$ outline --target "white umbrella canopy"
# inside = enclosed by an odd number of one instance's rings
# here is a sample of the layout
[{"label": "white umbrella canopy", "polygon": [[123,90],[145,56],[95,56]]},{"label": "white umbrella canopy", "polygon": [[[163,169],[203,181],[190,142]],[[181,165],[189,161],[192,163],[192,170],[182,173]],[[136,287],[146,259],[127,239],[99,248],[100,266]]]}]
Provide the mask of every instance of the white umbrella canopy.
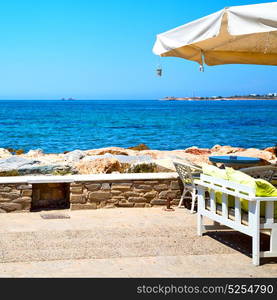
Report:
[{"label": "white umbrella canopy", "polygon": [[197,20],[158,35],[153,51],[157,55],[165,57],[179,57],[197,62],[202,65],[205,63],[210,66],[228,64],[246,64],[269,65],[277,65],[277,2],[259,4],[229,7]]}]

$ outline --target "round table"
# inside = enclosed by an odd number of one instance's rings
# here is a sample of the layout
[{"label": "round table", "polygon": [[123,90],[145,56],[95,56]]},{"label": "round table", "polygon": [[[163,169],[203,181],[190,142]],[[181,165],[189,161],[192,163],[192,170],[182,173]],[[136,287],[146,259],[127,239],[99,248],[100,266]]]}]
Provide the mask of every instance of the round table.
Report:
[{"label": "round table", "polygon": [[220,163],[221,163],[225,166],[234,168],[235,169],[236,169],[253,166],[254,165],[258,165],[261,161],[261,159],[259,158],[253,157],[233,156],[210,156],[209,159],[213,164]]}]

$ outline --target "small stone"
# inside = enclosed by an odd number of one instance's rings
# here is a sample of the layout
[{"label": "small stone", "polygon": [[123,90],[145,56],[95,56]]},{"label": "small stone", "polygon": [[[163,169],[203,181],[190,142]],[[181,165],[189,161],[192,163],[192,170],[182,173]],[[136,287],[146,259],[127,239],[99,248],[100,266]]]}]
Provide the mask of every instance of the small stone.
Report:
[{"label": "small stone", "polygon": [[120,202],[118,204],[119,207],[123,207],[128,208],[134,207],[134,203],[130,203]]},{"label": "small stone", "polygon": [[83,195],[71,194],[70,197],[70,202],[73,203],[84,203],[82,204],[86,203],[86,200],[84,196]]},{"label": "small stone", "polygon": [[79,194],[83,193],[83,188],[81,187],[71,187],[70,190],[70,192],[75,194]]},{"label": "small stone", "polygon": [[25,196],[30,197],[28,196],[32,196],[32,190],[23,190],[22,193],[23,198]]},{"label": "small stone", "polygon": [[125,192],[123,195],[127,197],[140,197],[141,195],[141,193],[132,191],[127,191],[129,192]]},{"label": "small stone", "polygon": [[130,190],[131,186],[132,185],[121,185],[115,184],[117,185],[113,184],[112,186],[112,190],[115,190],[126,191]]},{"label": "small stone", "polygon": [[159,183],[159,181],[145,181],[145,184],[158,185]]},{"label": "small stone", "polygon": [[164,199],[171,198],[172,199],[176,197],[176,192],[174,191],[163,191],[161,192],[160,192],[159,197],[160,199]]},{"label": "small stone", "polygon": [[[121,200],[115,199],[110,199],[106,201],[108,202],[106,203],[116,204]],[[123,199],[122,201],[124,201]]]},{"label": "small stone", "polygon": [[90,192],[89,195],[89,200],[94,202],[107,200],[111,198],[111,193],[109,192],[105,192],[100,191],[96,192]]},{"label": "small stone", "polygon": [[166,205],[167,203],[167,201],[165,200],[157,200],[155,199],[151,201],[150,204],[153,205]]},{"label": "small stone", "polygon": [[110,184],[108,183],[103,183],[101,189],[102,190],[110,190],[111,188]]},{"label": "small stone", "polygon": [[30,184],[28,185],[19,185],[18,184],[17,189],[22,190],[28,190],[32,189],[32,185]]},{"label": "small stone", "polygon": [[27,204],[32,202],[32,201],[31,197],[20,197],[20,198],[13,200],[12,199],[12,203],[25,203]]},{"label": "small stone", "polygon": [[180,190],[181,188],[181,187],[178,181],[172,181],[170,185],[170,188],[173,190]]},{"label": "small stone", "polygon": [[22,208],[21,204],[17,203],[0,203],[0,208],[8,212],[12,211],[21,210]]},{"label": "small stone", "polygon": [[112,199],[115,200],[121,200],[119,201],[123,200],[122,201],[126,200],[126,198],[122,196],[113,196]]},{"label": "small stone", "polygon": [[12,200],[4,198],[1,198],[0,196],[0,202],[3,202],[4,203],[12,201]]},{"label": "small stone", "polygon": [[154,188],[157,192],[158,191],[168,190],[169,188],[167,184],[161,184],[154,186]]},{"label": "small stone", "polygon": [[144,194],[144,197],[147,199],[151,199],[151,200],[157,196],[158,194],[158,192],[154,191],[150,191],[152,192],[146,192],[148,193]]},{"label": "small stone", "polygon": [[6,192],[1,192],[0,195],[1,198],[12,199],[10,200],[18,199],[16,198],[20,197],[20,191],[12,191],[14,192],[4,193]]},{"label": "small stone", "polygon": [[12,190],[12,188],[7,186],[2,187],[0,188],[1,192],[11,192]]},{"label": "small stone", "polygon": [[70,187],[82,187],[83,186],[82,183],[70,183]]},{"label": "small stone", "polygon": [[140,203],[144,203],[147,202],[147,198],[146,200],[144,197],[129,197],[128,200],[130,202]]},{"label": "small stone", "polygon": [[148,185],[135,185],[135,188],[139,190],[146,191],[151,191],[152,190],[152,186]]},{"label": "small stone", "polygon": [[70,209],[73,210],[86,210],[97,209],[97,204],[95,203],[92,203],[88,204],[71,204]]},{"label": "small stone", "polygon": [[115,182],[117,183],[113,183],[112,186],[126,186],[130,187],[134,184],[133,183],[127,182],[128,183],[122,182]]},{"label": "small stone", "polygon": [[118,195],[122,194],[122,191],[115,190],[111,190],[111,194],[114,195]]},{"label": "small stone", "polygon": [[90,184],[86,185],[86,188],[90,191],[95,191],[100,189],[101,188],[101,184]]},{"label": "small stone", "polygon": [[119,202],[123,203],[127,203],[129,202],[125,199],[124,199]]},{"label": "small stone", "polygon": [[104,207],[106,209],[112,209],[117,207],[113,204],[109,204]]},{"label": "small stone", "polygon": [[144,208],[145,207],[145,203],[135,203],[134,207],[137,208]]},{"label": "small stone", "polygon": [[106,201],[104,201],[100,202],[97,206],[97,208],[101,208],[100,209],[105,207],[106,205]]}]

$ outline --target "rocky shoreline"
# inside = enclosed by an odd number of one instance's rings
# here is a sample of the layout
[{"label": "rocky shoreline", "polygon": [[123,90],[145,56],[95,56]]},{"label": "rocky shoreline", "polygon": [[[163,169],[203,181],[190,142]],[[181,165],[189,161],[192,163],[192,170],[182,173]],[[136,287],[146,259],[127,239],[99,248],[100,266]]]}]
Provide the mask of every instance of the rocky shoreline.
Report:
[{"label": "rocky shoreline", "polygon": [[261,164],[277,164],[276,150],[275,146],[264,149],[251,148],[247,149],[237,147],[216,145],[211,149],[192,147],[182,150],[163,151],[159,150],[151,150],[143,144],[138,146],[129,148],[111,147],[107,148],[86,150],[85,151],[79,150],[56,154],[48,154],[39,149],[37,150],[31,150],[26,154],[21,151],[17,152],[2,148],[0,148],[0,176],[47,175],[91,174],[131,173],[171,172],[175,170],[172,161],[175,160],[185,160],[200,165],[206,163],[210,163],[208,157],[212,155],[230,155],[256,157],[263,159]]}]

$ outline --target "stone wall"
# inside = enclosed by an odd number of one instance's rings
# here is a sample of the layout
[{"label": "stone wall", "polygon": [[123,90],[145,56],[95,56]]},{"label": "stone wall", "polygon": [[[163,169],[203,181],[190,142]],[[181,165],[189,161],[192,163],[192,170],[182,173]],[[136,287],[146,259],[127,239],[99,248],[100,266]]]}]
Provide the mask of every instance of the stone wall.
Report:
[{"label": "stone wall", "polygon": [[100,181],[90,182],[77,182],[71,183],[70,192],[70,201],[72,210],[79,209],[89,209],[121,207],[150,207],[158,205],[162,205],[165,206],[168,198],[172,199],[171,204],[175,205],[178,204],[181,196],[182,183],[179,180],[161,179],[159,180],[140,180],[108,181],[98,182]]},{"label": "stone wall", "polygon": [[130,208],[133,207],[150,207],[160,205],[165,206],[168,199],[171,199],[171,205],[178,205],[181,195],[183,186],[176,173],[165,174],[161,173],[159,174],[117,174],[63,176],[48,176],[38,177],[34,176],[26,177],[4,177],[0,178],[0,213],[11,212],[26,212],[34,210],[35,207],[44,209],[61,208],[55,204],[68,204],[65,208],[70,207],[71,210],[122,207]]},{"label": "stone wall", "polygon": [[0,184],[0,213],[17,211],[30,211],[31,207],[32,195],[32,186],[31,184],[21,183],[13,184],[9,183],[7,184]]}]

